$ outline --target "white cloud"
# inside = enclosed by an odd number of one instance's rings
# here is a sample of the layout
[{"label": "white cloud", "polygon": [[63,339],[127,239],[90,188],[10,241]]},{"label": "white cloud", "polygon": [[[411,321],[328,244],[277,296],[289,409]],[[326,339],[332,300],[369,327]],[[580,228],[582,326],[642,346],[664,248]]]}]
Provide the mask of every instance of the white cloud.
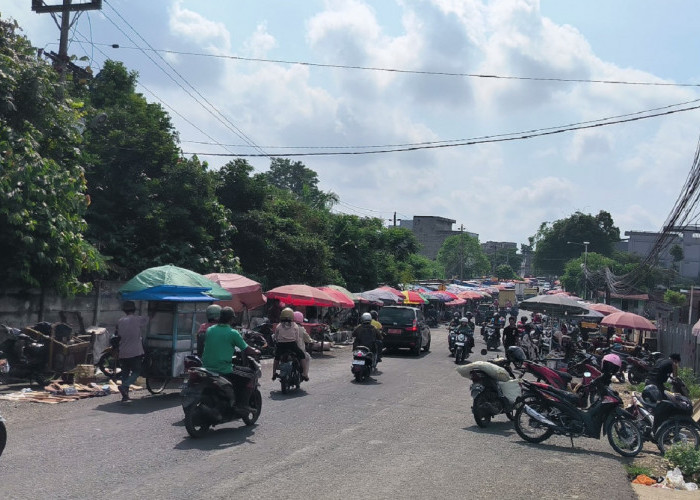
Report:
[{"label": "white cloud", "polygon": [[185,37],[206,48],[214,53],[228,53],[230,50],[230,35],[228,30],[223,22],[217,22],[209,20],[196,12],[182,7],[182,2],[178,1],[172,6],[169,25],[171,32],[175,35]]}]

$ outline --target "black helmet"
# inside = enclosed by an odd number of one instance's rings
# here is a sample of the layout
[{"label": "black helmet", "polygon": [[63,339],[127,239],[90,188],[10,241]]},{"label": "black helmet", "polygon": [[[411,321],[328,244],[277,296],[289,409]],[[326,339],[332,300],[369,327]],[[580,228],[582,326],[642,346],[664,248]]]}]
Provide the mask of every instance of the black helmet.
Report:
[{"label": "black helmet", "polygon": [[377,320],[378,316],[378,314],[376,310],[375,310],[370,311],[370,312],[372,319]]},{"label": "black helmet", "polygon": [[455,312],[453,316],[455,319],[459,319],[460,316],[458,312]]},{"label": "black helmet", "polygon": [[227,306],[222,309],[220,314],[219,321],[220,324],[230,324],[234,316],[234,310],[230,307]]},{"label": "black helmet", "polygon": [[651,385],[646,385],[642,392],[642,399],[647,403],[654,405],[663,399],[663,395],[659,389],[656,385],[650,384]]},{"label": "black helmet", "polygon": [[472,314],[471,312],[467,312],[466,315],[466,317],[470,319],[472,318]]},{"label": "black helmet", "polygon": [[122,311],[127,312],[134,312],[136,309],[135,302],[130,300],[126,300],[122,305]]}]

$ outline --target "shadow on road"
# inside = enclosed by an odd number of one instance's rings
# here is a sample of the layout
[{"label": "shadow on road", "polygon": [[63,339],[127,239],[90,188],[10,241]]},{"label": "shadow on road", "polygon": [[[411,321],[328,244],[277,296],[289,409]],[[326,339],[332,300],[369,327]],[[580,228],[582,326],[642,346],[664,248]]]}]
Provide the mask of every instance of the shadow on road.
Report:
[{"label": "shadow on road", "polygon": [[492,421],[486,428],[482,428],[477,425],[476,424],[468,427],[463,427],[463,430],[480,434],[490,434],[508,437],[515,434],[512,423],[508,419],[503,421]]},{"label": "shadow on road", "polygon": [[[382,384],[382,382],[375,378],[371,376],[366,379],[366,380],[362,381],[358,381],[354,379],[350,380],[352,384],[361,386],[364,385],[377,385]],[[382,373],[380,372],[376,373],[375,374],[375,375],[379,375]]]},{"label": "shadow on road", "polygon": [[293,389],[288,391],[287,394],[283,394],[279,389],[269,391],[270,399],[275,400],[281,400],[292,399],[305,396],[309,394],[302,388],[298,389]]},{"label": "shadow on road", "polygon": [[564,452],[574,454],[594,455],[607,458],[614,458],[624,463],[630,463],[634,459],[632,458],[623,457],[612,450],[612,447],[609,452],[607,451],[596,451],[578,447],[578,445],[586,438],[582,438],[574,441],[574,447],[554,444],[543,444],[529,443],[525,441],[515,441],[515,443],[522,446],[543,448],[555,452]]},{"label": "shadow on road", "polygon": [[180,392],[174,392],[157,395],[145,395],[141,397],[134,398],[131,402],[121,402],[120,397],[115,395],[113,400],[107,403],[101,404],[95,407],[95,410],[113,413],[132,414],[144,414],[177,406],[181,404]]},{"label": "shadow on road", "polygon": [[418,357],[411,353],[410,349],[391,349],[389,350],[385,350],[382,355],[383,358],[389,357],[390,358],[407,358],[420,359],[425,357],[431,354],[431,351],[427,352],[421,351]]},{"label": "shadow on road", "polygon": [[185,437],[182,441],[173,447],[177,450],[189,450],[193,449],[202,450],[218,450],[240,445],[249,442],[254,442],[249,439],[254,435],[255,425],[251,426],[239,425],[241,421],[236,421],[228,423],[232,426],[218,427],[213,427],[203,438],[193,438],[189,436]]}]

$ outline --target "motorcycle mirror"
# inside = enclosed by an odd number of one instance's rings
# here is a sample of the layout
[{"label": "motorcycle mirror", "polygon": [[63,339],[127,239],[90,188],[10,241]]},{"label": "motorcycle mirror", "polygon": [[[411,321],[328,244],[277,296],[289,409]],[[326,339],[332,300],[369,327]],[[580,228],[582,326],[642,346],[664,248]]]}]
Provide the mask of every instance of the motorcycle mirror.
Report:
[{"label": "motorcycle mirror", "polygon": [[584,372],[583,376],[585,377],[583,378],[588,378],[592,376],[591,372],[585,371],[587,372]]},{"label": "motorcycle mirror", "polygon": [[488,350],[487,349],[483,349],[480,351],[481,355],[486,355],[488,354]]}]

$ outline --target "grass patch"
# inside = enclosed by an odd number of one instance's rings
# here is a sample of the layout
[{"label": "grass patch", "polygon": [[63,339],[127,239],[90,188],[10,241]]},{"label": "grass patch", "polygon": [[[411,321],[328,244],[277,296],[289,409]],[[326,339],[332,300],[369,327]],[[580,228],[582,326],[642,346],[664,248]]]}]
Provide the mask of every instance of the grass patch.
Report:
[{"label": "grass patch", "polygon": [[700,386],[694,372],[691,368],[680,368],[678,375],[681,380],[685,383],[688,388],[690,395],[690,399],[694,401],[700,398]]},{"label": "grass patch", "polygon": [[640,475],[645,475],[651,477],[655,475],[653,470],[649,467],[634,464],[630,464],[624,466],[627,473],[629,479],[633,479]]}]

